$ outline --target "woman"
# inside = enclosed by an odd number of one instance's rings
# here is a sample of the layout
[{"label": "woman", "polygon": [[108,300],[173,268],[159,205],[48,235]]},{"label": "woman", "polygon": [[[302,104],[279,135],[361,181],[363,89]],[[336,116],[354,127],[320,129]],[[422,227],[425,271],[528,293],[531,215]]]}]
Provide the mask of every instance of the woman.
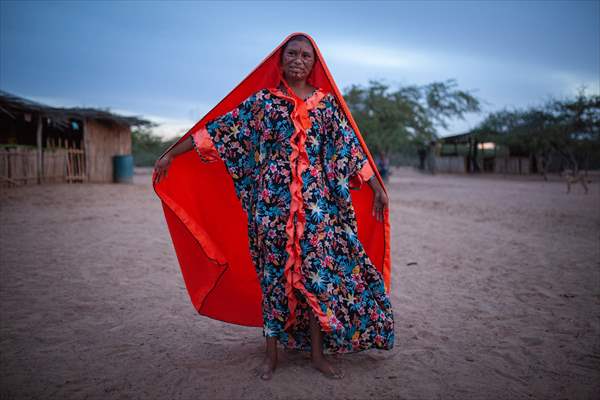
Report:
[{"label": "woman", "polygon": [[[207,165],[222,161],[247,219],[248,249],[260,284],[263,334],[266,338],[266,354],[260,369],[262,379],[270,379],[277,364],[277,341],[291,349],[311,351],[312,365],[327,377],[338,379],[344,376],[324,355],[324,351],[342,353],[364,350],[370,348],[391,349],[394,343],[393,314],[382,275],[371,261],[359,238],[353,200],[349,189],[360,189],[366,182],[372,191],[371,225],[383,226],[384,239],[389,238],[388,199],[352,120],[347,118],[348,112],[313,41],[306,34],[292,35],[267,58],[254,73],[226,98],[230,104],[221,108],[229,112],[212,111],[191,130],[189,135],[166,152],[155,164],[154,186],[165,205],[165,213],[173,212],[178,218],[171,219],[186,226],[200,243],[207,258],[213,257],[217,265],[221,255],[208,233],[194,225],[203,218],[194,218],[165,191],[159,190],[175,157],[195,149],[199,159]],[[372,252],[384,260],[389,278],[389,242],[371,245]],[[246,97],[239,97],[252,86],[261,88],[262,79],[265,86]],[[185,279],[193,300],[197,291],[190,288],[197,279]],[[179,230],[172,221],[169,226],[175,243]],[[191,273],[183,266],[186,256],[177,251],[185,276]],[[204,311],[205,315],[216,316],[216,312]],[[320,82],[332,90],[311,83]],[[214,287],[199,292],[213,292]],[[219,319],[232,321],[220,314]],[[176,193],[175,184],[169,192]]]}]

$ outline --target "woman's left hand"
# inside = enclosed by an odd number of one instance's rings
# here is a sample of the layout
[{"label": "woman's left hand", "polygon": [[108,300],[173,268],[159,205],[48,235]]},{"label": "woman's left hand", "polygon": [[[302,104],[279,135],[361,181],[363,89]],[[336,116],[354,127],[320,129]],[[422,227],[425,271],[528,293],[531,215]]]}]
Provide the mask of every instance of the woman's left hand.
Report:
[{"label": "woman's left hand", "polygon": [[385,209],[389,206],[389,200],[387,195],[377,179],[378,178],[372,178],[369,182],[374,192],[374,196],[372,214],[378,221],[383,222]]}]

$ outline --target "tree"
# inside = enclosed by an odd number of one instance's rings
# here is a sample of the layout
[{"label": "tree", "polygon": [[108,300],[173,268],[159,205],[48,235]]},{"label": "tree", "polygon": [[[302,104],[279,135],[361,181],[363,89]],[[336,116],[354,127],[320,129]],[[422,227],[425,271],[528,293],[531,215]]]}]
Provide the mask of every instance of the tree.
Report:
[{"label": "tree", "polygon": [[553,147],[565,160],[572,170],[577,173],[582,166],[589,168],[590,162],[594,162],[593,166],[600,167],[600,121],[600,95],[587,96],[583,87],[574,99],[553,100],[548,103],[547,107],[554,117],[556,122],[553,128]]},{"label": "tree", "polygon": [[479,141],[492,141],[510,148],[513,154],[529,154],[540,160],[541,172],[545,179],[551,159],[558,157],[562,160],[561,164],[566,165],[577,174],[582,164],[587,167],[591,166],[600,167],[593,162],[600,162],[600,96],[587,96],[582,89],[574,99],[550,100],[541,106],[535,106],[524,109],[504,110],[489,114],[473,131]]},{"label": "tree", "polygon": [[503,110],[489,114],[477,128],[472,131],[475,135],[476,140],[480,142],[494,142],[509,149],[513,155],[534,155],[540,162],[543,174],[546,179],[546,171],[551,157],[554,153],[552,130],[556,123],[555,117],[546,109],[532,108],[526,109]]},{"label": "tree", "polygon": [[159,136],[152,132],[151,127],[138,127],[132,130],[132,154],[133,154],[136,166],[153,166],[156,160],[163,152],[166,149],[179,138],[175,138],[165,141]]},{"label": "tree", "polygon": [[392,153],[415,154],[417,148],[424,146],[437,138],[438,127],[447,128],[449,120],[453,118],[463,119],[466,113],[480,111],[480,101],[470,93],[456,89],[457,84],[453,79],[442,82],[436,82],[422,86],[412,85],[399,87],[396,91],[391,91],[389,86],[379,81],[370,81],[367,87],[353,85],[346,90],[344,97],[360,129],[369,148],[386,161]]}]

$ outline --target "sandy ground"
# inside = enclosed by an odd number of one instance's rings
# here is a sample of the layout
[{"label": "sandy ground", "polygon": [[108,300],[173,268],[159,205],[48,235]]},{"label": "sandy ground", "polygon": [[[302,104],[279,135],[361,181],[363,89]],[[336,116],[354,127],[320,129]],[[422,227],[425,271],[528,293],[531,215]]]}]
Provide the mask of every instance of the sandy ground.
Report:
[{"label": "sandy ground", "polygon": [[271,383],[259,381],[251,369],[260,362],[264,343],[260,328],[238,327],[197,315],[187,295],[159,201],[152,190],[149,175],[137,174],[133,185],[98,184],[32,186],[1,191],[1,263],[0,398],[111,399],[265,399],[269,398],[344,399],[382,398],[409,399],[587,399],[600,398],[600,181],[596,178],[587,196],[579,186],[569,196],[556,176],[550,183],[534,178],[519,178],[421,175],[402,169],[389,181],[393,243],[393,300],[397,341],[392,351],[371,350],[337,357],[335,361],[347,374],[343,382],[329,381],[310,367],[307,354],[281,353],[280,365]]}]

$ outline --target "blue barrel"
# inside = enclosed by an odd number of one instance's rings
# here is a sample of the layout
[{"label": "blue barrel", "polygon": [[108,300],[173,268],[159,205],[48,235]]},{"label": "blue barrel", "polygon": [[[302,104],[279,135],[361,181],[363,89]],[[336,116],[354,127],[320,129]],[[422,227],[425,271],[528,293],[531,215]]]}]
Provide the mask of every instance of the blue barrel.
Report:
[{"label": "blue barrel", "polygon": [[133,156],[130,154],[126,155],[121,155],[113,156],[113,174],[114,182],[119,183],[132,183],[133,181],[134,167]]}]

